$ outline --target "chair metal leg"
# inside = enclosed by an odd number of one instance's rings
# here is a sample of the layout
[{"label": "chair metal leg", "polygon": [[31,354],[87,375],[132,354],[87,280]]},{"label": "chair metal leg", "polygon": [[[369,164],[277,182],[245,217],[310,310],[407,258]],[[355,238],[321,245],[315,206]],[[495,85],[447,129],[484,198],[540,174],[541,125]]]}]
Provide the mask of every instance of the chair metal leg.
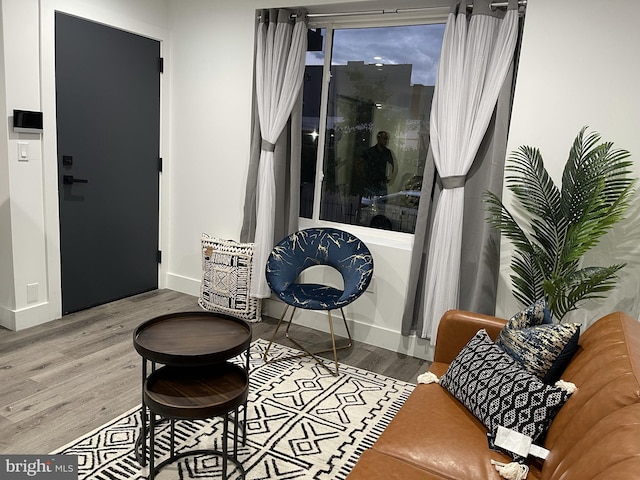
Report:
[{"label": "chair metal leg", "polygon": [[[339,373],[339,365],[337,355],[337,351],[352,347],[352,339],[343,309],[340,308],[343,321],[347,334],[348,340],[348,344],[338,347],[336,345],[332,316],[330,311],[327,311],[332,345],[331,348],[312,352],[305,347],[298,341],[290,336],[289,330],[293,322],[293,317],[297,307],[294,307],[289,318],[285,333],[286,338],[304,352],[300,354],[268,360],[267,354],[273,342],[289,308],[289,305],[287,305],[278,323],[272,338],[267,347],[263,356],[263,360],[267,363],[307,356],[313,357],[319,365],[326,369],[332,375],[337,376]],[[326,365],[321,357],[318,356],[319,354],[333,352],[333,358],[335,366],[335,370],[333,370]]]},{"label": "chair metal leg", "polygon": [[330,311],[327,311],[329,321],[330,333],[332,341],[332,346],[334,358],[335,367],[336,375],[338,374],[338,368],[339,370],[338,363],[337,354],[335,342],[335,337],[334,333],[332,316]]},{"label": "chair metal leg", "polygon": [[[289,308],[289,305],[287,305],[279,320],[275,330],[271,339],[267,347],[264,352],[263,356],[263,360],[266,364],[270,362],[268,359],[268,354],[269,350],[275,339],[278,331],[280,327]],[[295,310],[295,306],[294,309],[292,313],[292,317]],[[272,360],[270,361],[274,361],[276,360]]]}]

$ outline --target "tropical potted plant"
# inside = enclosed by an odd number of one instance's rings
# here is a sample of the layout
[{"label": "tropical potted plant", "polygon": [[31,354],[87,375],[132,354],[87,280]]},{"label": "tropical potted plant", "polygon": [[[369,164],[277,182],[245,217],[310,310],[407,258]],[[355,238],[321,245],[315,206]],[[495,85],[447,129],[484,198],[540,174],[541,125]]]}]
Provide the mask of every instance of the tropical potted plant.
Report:
[{"label": "tropical potted plant", "polygon": [[605,297],[604,293],[614,288],[618,280],[617,273],[627,264],[623,263],[606,266],[582,266],[583,255],[598,243],[602,236],[609,232],[614,224],[623,219],[634,192],[635,179],[631,178],[629,151],[613,148],[612,142],[601,142],[599,133],[587,133],[584,126],[574,141],[564,170],[560,190],[554,183],[544,166],[541,154],[537,148],[522,146],[509,157],[506,169],[506,186],[514,195],[526,218],[519,222],[493,192],[486,192],[484,198],[487,203],[488,221],[491,226],[501,231],[512,243],[515,251],[511,263],[513,292],[516,299],[524,305],[528,305],[544,297],[557,323],[561,322],[566,313],[578,308],[584,299]]}]

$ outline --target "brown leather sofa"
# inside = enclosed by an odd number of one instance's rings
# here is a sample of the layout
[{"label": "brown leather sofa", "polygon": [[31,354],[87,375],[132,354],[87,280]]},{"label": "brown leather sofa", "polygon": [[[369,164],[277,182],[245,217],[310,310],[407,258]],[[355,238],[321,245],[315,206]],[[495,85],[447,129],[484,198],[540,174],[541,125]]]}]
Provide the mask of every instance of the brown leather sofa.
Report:
[{"label": "brown leather sofa", "polygon": [[[530,461],[527,480],[623,480],[640,479],[640,322],[623,313],[616,312],[599,319],[581,335],[579,349],[562,376],[563,380],[574,383],[578,389],[561,409],[548,430],[544,446],[550,453],[545,461]],[[486,429],[463,405],[437,383],[418,385],[375,444],[364,452],[347,478],[351,480],[419,480],[440,479],[463,480],[486,479],[502,480],[490,459],[508,463],[512,459],[488,448]],[[441,320],[433,363],[430,370],[439,377],[444,374],[449,364],[479,329],[484,328],[494,339],[506,321],[495,317],[457,310],[447,312]]]}]

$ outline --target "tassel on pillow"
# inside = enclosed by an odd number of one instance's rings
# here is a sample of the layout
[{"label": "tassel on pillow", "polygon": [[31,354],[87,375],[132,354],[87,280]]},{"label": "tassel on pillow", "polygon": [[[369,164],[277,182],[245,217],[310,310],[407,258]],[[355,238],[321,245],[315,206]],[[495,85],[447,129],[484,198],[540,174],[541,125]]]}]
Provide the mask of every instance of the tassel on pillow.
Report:
[{"label": "tassel on pillow", "polygon": [[576,385],[570,382],[567,382],[562,380],[558,380],[555,384],[556,387],[560,388],[565,391],[569,394],[574,394],[577,389]]},{"label": "tassel on pillow", "polygon": [[515,462],[507,463],[507,464],[493,460],[491,460],[492,465],[493,464],[500,475],[507,480],[522,480],[526,479],[529,471],[529,466],[525,465]]},{"label": "tassel on pillow", "polygon": [[438,378],[434,373],[430,372],[426,372],[418,376],[417,379],[418,383],[426,384],[435,383],[439,383],[439,379]]}]

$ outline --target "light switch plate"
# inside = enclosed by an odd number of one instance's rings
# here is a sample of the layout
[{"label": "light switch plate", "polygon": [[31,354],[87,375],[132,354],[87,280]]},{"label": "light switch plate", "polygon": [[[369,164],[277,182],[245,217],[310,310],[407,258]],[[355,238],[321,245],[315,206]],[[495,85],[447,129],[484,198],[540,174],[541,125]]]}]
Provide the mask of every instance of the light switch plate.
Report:
[{"label": "light switch plate", "polygon": [[18,149],[18,161],[29,161],[29,146],[28,142],[19,142],[17,143]]}]

